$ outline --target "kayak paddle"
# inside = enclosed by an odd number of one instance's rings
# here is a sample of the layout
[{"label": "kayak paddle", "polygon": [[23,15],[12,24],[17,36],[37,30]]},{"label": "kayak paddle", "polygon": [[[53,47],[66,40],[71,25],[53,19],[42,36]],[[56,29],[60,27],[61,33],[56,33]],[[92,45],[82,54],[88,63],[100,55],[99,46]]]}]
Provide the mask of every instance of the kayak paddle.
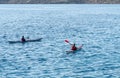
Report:
[{"label": "kayak paddle", "polygon": [[71,44],[69,45],[73,45],[67,40],[65,40],[65,42]]}]

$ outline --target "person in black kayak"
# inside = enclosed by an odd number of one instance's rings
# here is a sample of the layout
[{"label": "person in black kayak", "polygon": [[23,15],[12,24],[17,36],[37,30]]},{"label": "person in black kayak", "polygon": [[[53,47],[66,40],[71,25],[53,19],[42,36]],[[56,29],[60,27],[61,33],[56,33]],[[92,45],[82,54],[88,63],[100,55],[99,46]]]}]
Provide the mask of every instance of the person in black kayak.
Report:
[{"label": "person in black kayak", "polygon": [[27,40],[23,37],[25,36],[22,36],[21,41],[24,42]]},{"label": "person in black kayak", "polygon": [[71,50],[73,50],[73,51],[77,50],[77,46],[76,48],[75,44],[76,43],[72,44]]}]

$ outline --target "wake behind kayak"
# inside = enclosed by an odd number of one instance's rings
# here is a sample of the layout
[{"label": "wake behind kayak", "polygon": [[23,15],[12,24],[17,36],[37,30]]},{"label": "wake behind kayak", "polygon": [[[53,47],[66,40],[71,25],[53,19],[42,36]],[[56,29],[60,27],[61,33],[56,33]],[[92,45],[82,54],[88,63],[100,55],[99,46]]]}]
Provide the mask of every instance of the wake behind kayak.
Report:
[{"label": "wake behind kayak", "polygon": [[17,41],[8,41],[10,44],[15,43],[20,43],[33,42],[38,42],[42,40],[42,38],[37,38],[39,39],[35,39],[27,40],[23,42],[19,40]]}]

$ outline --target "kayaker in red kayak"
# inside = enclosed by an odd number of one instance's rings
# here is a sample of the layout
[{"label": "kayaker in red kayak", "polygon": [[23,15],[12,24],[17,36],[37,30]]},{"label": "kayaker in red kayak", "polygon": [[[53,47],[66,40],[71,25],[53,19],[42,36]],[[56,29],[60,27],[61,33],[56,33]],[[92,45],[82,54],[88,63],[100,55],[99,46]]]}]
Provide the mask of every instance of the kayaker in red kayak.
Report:
[{"label": "kayaker in red kayak", "polygon": [[75,43],[70,45],[73,45],[71,46],[71,50],[75,51],[76,49],[77,51],[77,46],[76,48]]},{"label": "kayaker in red kayak", "polygon": [[25,36],[22,36],[21,41],[24,42],[27,40],[23,37]]},{"label": "kayaker in red kayak", "polygon": [[67,53],[76,51],[77,50],[83,49],[82,48],[83,44],[78,47],[77,48],[75,44],[76,43],[72,44],[67,40],[65,40],[65,42],[70,44],[71,46],[71,50],[70,51],[66,51]]},{"label": "kayaker in red kayak", "polygon": [[75,44],[76,43],[72,44],[67,40],[64,41],[68,43],[71,45],[71,50],[73,51],[77,50],[77,48]]}]

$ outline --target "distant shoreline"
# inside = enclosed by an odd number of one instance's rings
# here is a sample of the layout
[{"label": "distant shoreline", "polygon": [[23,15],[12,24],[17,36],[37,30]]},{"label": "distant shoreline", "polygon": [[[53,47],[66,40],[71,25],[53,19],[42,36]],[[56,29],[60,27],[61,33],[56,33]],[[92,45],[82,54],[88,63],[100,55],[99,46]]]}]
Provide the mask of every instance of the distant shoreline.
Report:
[{"label": "distant shoreline", "polygon": [[[62,4],[60,3],[0,3],[1,4]],[[120,3],[61,3],[64,4],[120,4]]]},{"label": "distant shoreline", "polygon": [[116,0],[0,0],[0,4],[120,4],[120,1]]}]

